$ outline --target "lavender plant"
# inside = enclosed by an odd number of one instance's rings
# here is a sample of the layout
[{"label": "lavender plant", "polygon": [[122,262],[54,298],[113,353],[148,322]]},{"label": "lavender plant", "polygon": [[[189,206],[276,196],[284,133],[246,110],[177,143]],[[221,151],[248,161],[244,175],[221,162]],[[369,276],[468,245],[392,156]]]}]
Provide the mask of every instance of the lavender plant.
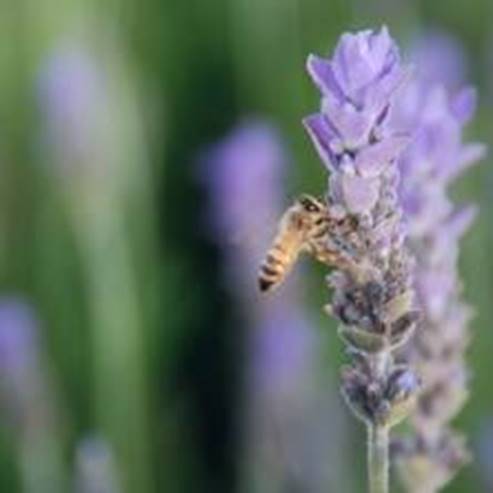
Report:
[{"label": "lavender plant", "polygon": [[326,309],[340,324],[339,334],[345,343],[352,362],[342,370],[342,391],[349,408],[368,428],[368,462],[369,488],[372,493],[388,492],[388,467],[389,429],[406,417],[413,405],[419,386],[418,378],[407,364],[395,361],[395,353],[412,335],[418,315],[415,310],[411,259],[405,243],[406,234],[398,191],[399,173],[398,161],[409,142],[409,137],[397,130],[390,117],[397,92],[407,79],[408,70],[400,64],[398,49],[385,27],[379,32],[364,31],[342,36],[331,59],[310,56],[307,65],[309,74],[322,93],[321,111],[304,119],[304,123],[322,160],[330,173],[326,198],[329,215],[341,219],[341,225],[348,216],[353,218],[353,230],[332,228],[327,239],[327,250],[338,252],[340,260],[328,278],[328,285],[333,291],[332,302]]},{"label": "lavender plant", "polygon": [[449,185],[466,169],[479,160],[486,150],[482,144],[462,144],[463,127],[474,113],[475,95],[469,87],[450,96],[442,84],[430,85],[424,76],[409,86],[400,101],[395,116],[396,123],[413,130],[413,143],[400,158],[399,165],[403,177],[401,191],[402,201],[409,226],[409,242],[416,259],[415,271],[415,285],[423,320],[416,335],[406,352],[407,358],[419,372],[423,382],[423,387],[411,419],[412,435],[398,442],[396,448],[400,473],[409,492],[429,493],[441,490],[469,458],[463,435],[450,428],[450,422],[462,408],[467,397],[468,377],[464,356],[470,338],[468,327],[472,311],[462,298],[462,289],[457,269],[459,241],[474,219],[475,209],[472,205],[461,206],[454,204],[448,196]]}]

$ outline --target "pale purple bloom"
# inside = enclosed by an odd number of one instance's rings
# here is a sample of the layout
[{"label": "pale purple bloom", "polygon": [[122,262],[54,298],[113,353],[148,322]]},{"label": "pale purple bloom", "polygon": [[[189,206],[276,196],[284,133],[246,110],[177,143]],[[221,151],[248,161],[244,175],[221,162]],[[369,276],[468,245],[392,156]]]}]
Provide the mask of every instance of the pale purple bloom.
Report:
[{"label": "pale purple bloom", "polygon": [[207,223],[213,230],[213,239],[221,245],[225,261],[224,269],[230,291],[242,303],[254,302],[258,310],[249,314],[259,329],[253,339],[253,354],[254,374],[263,376],[254,379],[265,379],[262,385],[275,390],[286,371],[288,358],[293,364],[292,369],[308,364],[311,353],[311,329],[301,321],[292,280],[264,305],[256,293],[258,269],[274,232],[273,225],[280,215],[282,204],[282,182],[288,161],[286,149],[278,132],[272,125],[265,122],[251,120],[234,129],[225,139],[210,148],[200,159],[200,178],[208,187],[209,212]]},{"label": "pale purple bloom", "polygon": [[239,239],[249,242],[257,235],[270,235],[266,230],[266,223],[275,219],[282,201],[282,179],[288,160],[285,144],[276,128],[268,123],[252,120],[243,123],[218,144],[209,148],[201,160],[200,175],[202,180],[210,189],[209,197],[211,212],[209,224],[213,227],[218,241],[226,246]]},{"label": "pale purple bloom", "polygon": [[[138,127],[133,110],[131,93],[122,94],[123,71],[119,71],[117,55],[106,60],[87,43],[70,38],[59,43],[54,51],[44,58],[40,67],[37,82],[37,93],[42,122],[40,135],[46,162],[50,164],[50,171],[56,173],[58,179],[63,181],[63,190],[74,195],[81,193],[94,196],[100,193],[106,194],[121,187],[122,180],[129,177],[134,162],[140,159],[132,154],[140,151]],[[125,90],[131,91],[130,84]]]},{"label": "pale purple bloom", "polygon": [[98,70],[94,59],[84,50],[75,46],[66,46],[47,60],[40,77],[40,99],[50,113],[64,125],[71,127],[77,127],[85,124],[83,116],[88,111],[97,103],[99,96],[99,88],[101,84],[101,75]]},{"label": "pale purple bloom", "polygon": [[253,356],[253,378],[255,388],[267,394],[299,392],[299,385],[309,384],[311,366],[308,362],[313,358],[315,339],[315,335],[306,318],[301,316],[300,307],[294,306],[292,307],[285,303],[274,303],[273,308],[269,310],[268,315],[259,322],[259,326],[254,336],[252,352]]},{"label": "pale purple bloom", "polygon": [[106,118],[105,109],[106,102],[105,94],[107,90],[105,77],[96,60],[84,46],[68,42],[47,58],[41,68],[38,84],[38,95],[43,116],[45,117],[47,137],[59,150],[62,154],[60,160],[66,171],[76,169],[81,160],[89,164],[95,151],[94,147],[100,142],[101,134],[101,122]]},{"label": "pale purple bloom", "polygon": [[394,113],[395,123],[409,129],[413,135],[412,145],[405,150],[399,162],[403,179],[400,191],[412,242],[423,242],[427,247],[416,252],[422,258],[417,267],[418,273],[421,268],[423,273],[417,276],[418,291],[423,293],[422,302],[429,305],[432,314],[437,302],[432,302],[433,298],[442,298],[442,306],[449,303],[451,291],[456,289],[457,280],[456,269],[458,241],[468,228],[475,216],[475,208],[471,206],[456,206],[448,196],[448,185],[484,155],[485,147],[478,143],[462,143],[463,128],[473,112],[473,96],[468,88],[451,97],[440,85],[425,89],[418,84],[413,84],[404,92]]},{"label": "pale purple bloom", "polygon": [[[419,179],[428,177],[433,181],[433,185],[439,188],[456,178],[461,172],[481,158],[484,152],[484,146],[476,143],[468,144],[462,144],[462,128],[470,119],[475,109],[475,92],[470,88],[466,88],[451,96],[439,85],[428,87],[424,90],[419,84],[411,84],[400,99],[399,104],[394,113],[394,124],[413,132],[412,145],[407,148],[400,165],[403,176],[403,184],[409,188],[413,188],[411,183],[419,173]],[[419,162],[419,168],[415,170],[414,162]]]},{"label": "pale purple bloom", "polygon": [[466,54],[463,46],[459,40],[447,32],[437,29],[433,29],[416,38],[411,45],[409,58],[413,64],[415,72],[415,78],[422,84],[429,87],[439,84],[443,84],[447,90],[456,91],[464,84],[467,72],[467,67]]},{"label": "pale purple bloom", "polygon": [[12,298],[8,299],[4,298],[0,303],[0,365],[1,379],[19,383],[19,379],[25,378],[27,372],[34,370],[35,372],[38,364],[38,356],[39,344],[37,331],[38,327],[37,321],[30,306],[16,298]]},{"label": "pale purple bloom", "polygon": [[[475,91],[469,87],[451,93],[445,86],[453,87],[451,73],[426,73],[430,68],[424,65],[423,79],[416,80],[404,90],[393,112],[392,120],[395,125],[408,129],[412,136],[412,143],[404,152],[399,161],[402,178],[400,192],[409,232],[409,242],[416,259],[414,274],[417,296],[422,313],[422,322],[412,343],[408,348],[408,359],[419,371],[423,380],[423,390],[412,418],[414,436],[409,438],[401,462],[404,480],[421,484],[424,491],[435,491],[443,487],[468,458],[462,436],[449,428],[449,423],[461,409],[467,396],[468,374],[464,362],[464,354],[469,338],[467,325],[472,312],[462,299],[460,279],[457,270],[460,239],[474,220],[476,208],[470,205],[456,205],[449,196],[449,185],[485,154],[485,146],[480,143],[463,143],[463,129],[474,113],[476,101]],[[422,477],[413,477],[413,459],[427,460],[431,467],[423,469]]]},{"label": "pale purple bloom", "polygon": [[227,260],[224,275],[226,281],[236,293],[251,298],[256,296],[256,279],[259,265],[275,230],[272,228],[280,215],[283,200],[282,191],[282,184],[284,173],[289,162],[286,147],[277,129],[267,122],[251,119],[240,124],[222,140],[208,148],[199,159],[199,179],[207,187],[209,207],[202,219],[212,240],[220,246]]}]

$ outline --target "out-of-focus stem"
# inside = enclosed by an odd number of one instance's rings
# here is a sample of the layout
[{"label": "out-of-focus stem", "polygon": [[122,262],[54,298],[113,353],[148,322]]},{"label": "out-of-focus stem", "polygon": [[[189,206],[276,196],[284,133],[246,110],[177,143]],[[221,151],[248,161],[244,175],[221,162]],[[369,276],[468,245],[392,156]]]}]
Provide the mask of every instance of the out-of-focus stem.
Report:
[{"label": "out-of-focus stem", "polygon": [[148,396],[145,379],[144,350],[142,336],[142,322],[140,316],[134,276],[131,265],[127,238],[124,231],[118,204],[102,199],[98,210],[88,207],[83,214],[77,216],[77,223],[79,227],[80,243],[85,260],[87,278],[90,289],[90,300],[93,317],[94,368],[96,381],[97,414],[103,429],[115,443],[118,457],[124,464],[132,466],[126,473],[126,483],[128,491],[150,491],[149,444],[148,415]]},{"label": "out-of-focus stem", "polygon": [[368,471],[369,493],[388,493],[389,477],[389,427],[372,424],[368,424],[367,430],[368,430]]}]

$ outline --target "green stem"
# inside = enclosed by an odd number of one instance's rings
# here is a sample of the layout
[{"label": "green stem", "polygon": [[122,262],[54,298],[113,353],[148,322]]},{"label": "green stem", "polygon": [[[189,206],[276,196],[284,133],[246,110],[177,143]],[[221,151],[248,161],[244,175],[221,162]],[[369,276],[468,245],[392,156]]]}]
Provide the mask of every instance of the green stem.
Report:
[{"label": "green stem", "polygon": [[369,493],[388,493],[389,489],[389,427],[370,424],[368,426],[368,471]]}]

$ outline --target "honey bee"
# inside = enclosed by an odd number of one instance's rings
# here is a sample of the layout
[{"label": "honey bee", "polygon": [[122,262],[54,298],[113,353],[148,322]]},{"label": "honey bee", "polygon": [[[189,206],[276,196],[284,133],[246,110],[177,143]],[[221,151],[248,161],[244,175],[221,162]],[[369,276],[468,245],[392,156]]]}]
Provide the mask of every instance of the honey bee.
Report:
[{"label": "honey bee", "polygon": [[337,248],[329,248],[329,234],[336,229],[341,230],[353,230],[355,226],[349,216],[343,219],[332,217],[325,202],[312,196],[305,194],[298,198],[284,213],[279,224],[278,231],[266,256],[260,268],[258,279],[259,288],[263,293],[272,290],[281,284],[293,267],[301,253],[308,253],[320,262],[329,265],[337,265],[342,262],[341,253]]}]

